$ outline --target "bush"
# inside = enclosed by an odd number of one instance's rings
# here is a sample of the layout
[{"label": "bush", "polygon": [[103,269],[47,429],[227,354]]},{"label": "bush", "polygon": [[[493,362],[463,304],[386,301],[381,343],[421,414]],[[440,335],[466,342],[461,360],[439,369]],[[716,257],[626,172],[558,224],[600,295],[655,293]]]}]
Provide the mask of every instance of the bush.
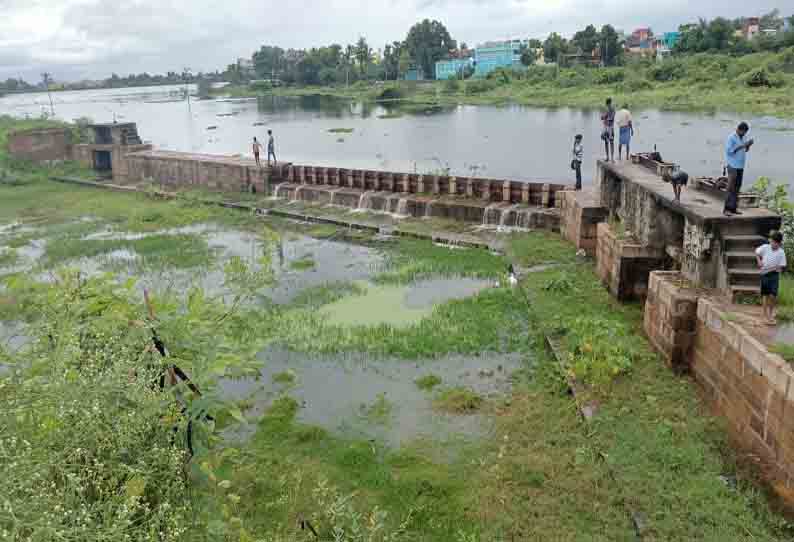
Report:
[{"label": "bush", "polygon": [[761,199],[761,205],[780,215],[782,219],[781,231],[784,236],[784,247],[788,255],[794,254],[794,204],[789,198],[786,186],[773,184],[769,178],[762,177],[752,186],[752,191],[758,194]]},{"label": "bush", "polygon": [[624,68],[604,68],[597,70],[593,79],[595,84],[602,85],[608,85],[623,82],[625,78],[625,72]]},{"label": "bush", "polygon": [[688,73],[684,62],[672,59],[668,59],[666,60],[655,64],[648,69],[648,77],[652,80],[661,82],[665,82],[684,79]]},{"label": "bush", "polygon": [[552,66],[530,66],[524,74],[525,79],[531,84],[535,84],[554,81],[557,77],[557,68]]},{"label": "bush", "polygon": [[561,72],[557,80],[559,86],[563,88],[573,88],[587,85],[588,79],[584,72],[577,70],[566,70]]},{"label": "bush", "polygon": [[750,87],[757,88],[761,87],[776,88],[784,86],[785,82],[781,76],[769,73],[766,68],[758,68],[747,73],[743,78],[745,84]]},{"label": "bush", "polygon": [[476,79],[468,82],[465,89],[467,94],[480,94],[484,93],[489,92],[497,88],[498,84],[495,81],[486,79]]},{"label": "bush", "polygon": [[443,84],[443,89],[445,93],[450,94],[457,94],[461,88],[461,84],[459,80],[454,78],[445,80]]},{"label": "bush", "polygon": [[523,74],[515,69],[509,68],[498,68],[487,75],[487,79],[494,81],[500,84],[508,84],[515,80],[519,80],[523,78]]},{"label": "bush", "polygon": [[404,99],[405,95],[404,91],[400,88],[396,86],[386,86],[376,97],[377,100],[397,100]]},{"label": "bush", "polygon": [[653,87],[652,83],[648,80],[637,77],[631,77],[624,81],[623,90],[627,92],[635,92],[652,89]]}]

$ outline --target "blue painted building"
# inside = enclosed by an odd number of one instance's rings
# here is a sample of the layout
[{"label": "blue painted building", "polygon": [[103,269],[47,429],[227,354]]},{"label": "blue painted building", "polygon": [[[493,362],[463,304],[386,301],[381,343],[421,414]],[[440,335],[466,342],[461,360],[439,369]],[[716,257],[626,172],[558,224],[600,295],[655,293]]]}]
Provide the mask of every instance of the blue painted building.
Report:
[{"label": "blue painted building", "polygon": [[437,61],[435,65],[435,76],[437,80],[444,80],[458,78],[463,70],[472,64],[473,60],[470,58],[465,59],[450,59]]},{"label": "blue painted building", "polygon": [[521,60],[521,51],[522,47],[528,45],[528,41],[516,40],[507,40],[509,41],[489,42],[477,46],[475,50],[475,75],[482,77],[499,68],[505,68],[524,69]]},{"label": "blue painted building", "polygon": [[680,39],[680,32],[676,31],[671,32],[665,32],[663,35],[663,43],[667,49],[672,50]]}]

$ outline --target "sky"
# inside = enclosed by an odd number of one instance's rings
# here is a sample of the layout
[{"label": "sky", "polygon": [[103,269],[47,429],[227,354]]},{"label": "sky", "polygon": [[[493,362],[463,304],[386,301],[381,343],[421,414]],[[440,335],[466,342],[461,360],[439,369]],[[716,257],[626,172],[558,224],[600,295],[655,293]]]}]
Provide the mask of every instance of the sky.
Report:
[{"label": "sky", "polygon": [[56,81],[104,78],[116,74],[181,72],[186,66],[195,72],[221,70],[240,57],[248,57],[264,43],[289,48],[305,48],[333,43],[348,44],[364,36],[375,49],[404,37],[412,24],[425,18],[441,20],[456,40],[472,45],[482,41],[512,38],[545,38],[552,30],[567,36],[589,24],[609,24],[626,31],[650,25],[657,33],[676,29],[683,22],[719,16],[733,17],[757,15],[778,8],[786,16],[794,14],[792,0],[656,0],[650,3],[633,0],[0,0],[0,79],[21,77],[31,82],[39,82],[44,71],[50,72]]}]

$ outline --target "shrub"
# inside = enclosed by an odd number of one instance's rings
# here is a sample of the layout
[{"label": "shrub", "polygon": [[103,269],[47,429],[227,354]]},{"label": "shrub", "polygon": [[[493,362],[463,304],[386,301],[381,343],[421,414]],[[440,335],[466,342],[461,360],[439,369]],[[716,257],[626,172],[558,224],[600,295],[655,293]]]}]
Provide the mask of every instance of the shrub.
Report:
[{"label": "shrub", "polygon": [[455,94],[459,92],[461,87],[460,80],[453,78],[444,81],[443,88],[444,92],[448,94]]},{"label": "shrub", "polygon": [[784,248],[788,255],[794,254],[794,204],[789,198],[786,185],[774,185],[771,180],[765,177],[761,177],[752,187],[752,191],[758,194],[761,199],[761,205],[780,215],[782,219],[781,231],[784,236]]},{"label": "shrub", "polygon": [[489,92],[495,89],[498,85],[495,81],[486,79],[477,79],[469,81],[466,85],[466,93],[471,94],[479,94]]},{"label": "shrub", "polygon": [[396,86],[387,86],[380,91],[376,97],[377,100],[399,100],[405,98],[405,92],[400,88]]},{"label": "shrub", "polygon": [[564,70],[559,76],[557,81],[559,86],[565,88],[571,88],[583,86],[587,84],[588,80],[586,76],[583,72],[576,70]]},{"label": "shrub", "polygon": [[652,89],[653,87],[652,83],[648,80],[637,77],[631,77],[624,81],[623,86],[624,91],[629,92],[635,92]]},{"label": "shrub", "polygon": [[624,68],[605,68],[603,69],[599,69],[595,74],[594,79],[594,83],[600,85],[605,85],[623,82],[625,78],[625,72]]},{"label": "shrub", "polygon": [[669,59],[655,64],[648,69],[648,77],[652,80],[661,82],[665,82],[683,79],[687,76],[687,69],[683,61]]},{"label": "shrub", "polygon": [[554,81],[557,77],[557,68],[552,66],[529,66],[524,75],[525,79],[531,84],[535,84]]},{"label": "shrub", "polygon": [[755,88],[764,87],[771,88],[775,88],[784,86],[785,82],[779,75],[769,73],[766,68],[758,68],[747,73],[744,77],[744,82],[747,86]]}]

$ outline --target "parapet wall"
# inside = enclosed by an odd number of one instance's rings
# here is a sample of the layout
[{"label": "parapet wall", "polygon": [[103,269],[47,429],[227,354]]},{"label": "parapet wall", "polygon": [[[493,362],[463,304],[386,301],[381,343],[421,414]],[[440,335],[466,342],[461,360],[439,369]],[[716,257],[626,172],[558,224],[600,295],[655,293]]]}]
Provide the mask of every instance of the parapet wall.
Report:
[{"label": "parapet wall", "polygon": [[704,390],[706,398],[716,413],[726,421],[730,435],[740,451],[758,460],[764,475],[777,490],[794,488],[794,371],[781,357],[773,353],[749,331],[751,327],[739,320],[707,292],[693,288],[680,273],[665,273],[653,272],[651,278],[645,312],[644,328],[651,340],[669,364],[679,370],[689,372]]},{"label": "parapet wall", "polygon": [[58,161],[71,159],[71,131],[67,128],[42,128],[12,132],[8,137],[8,150],[10,155],[16,158],[35,161]]},{"label": "parapet wall", "polygon": [[597,225],[605,221],[608,215],[607,209],[601,207],[596,197],[592,191],[578,191],[569,190],[557,192],[557,206],[560,210],[561,222],[560,226],[563,237],[576,246],[577,250],[584,250],[588,256],[595,256],[597,241]]},{"label": "parapet wall", "polygon": [[288,165],[272,168],[261,168],[251,161],[232,157],[153,150],[126,155],[127,177],[128,182],[150,182],[165,187],[201,187],[213,190],[227,190],[265,193],[269,193],[273,177],[281,176]]}]

